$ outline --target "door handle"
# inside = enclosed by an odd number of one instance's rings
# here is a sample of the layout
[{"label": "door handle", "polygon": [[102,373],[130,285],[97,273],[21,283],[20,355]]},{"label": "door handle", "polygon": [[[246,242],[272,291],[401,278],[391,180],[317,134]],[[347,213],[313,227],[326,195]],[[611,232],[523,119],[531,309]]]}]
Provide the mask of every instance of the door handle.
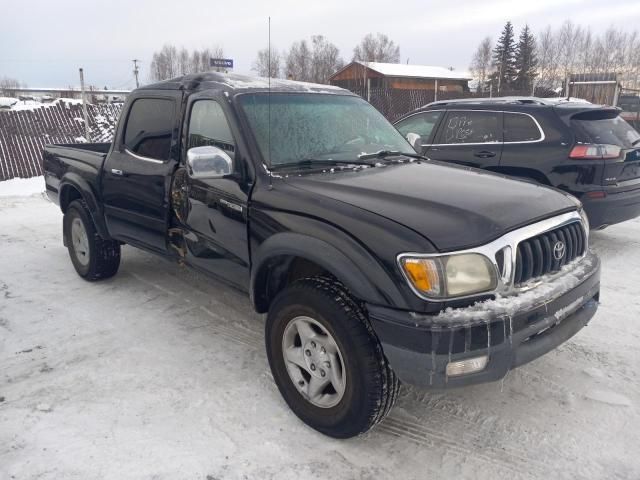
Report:
[{"label": "door handle", "polygon": [[114,175],[119,176],[124,176],[124,172],[122,170],[116,169],[111,169],[111,173]]},{"label": "door handle", "polygon": [[483,158],[488,158],[495,157],[496,155],[496,153],[491,151],[483,150],[484,151],[479,151],[474,153],[475,158],[476,157]]}]

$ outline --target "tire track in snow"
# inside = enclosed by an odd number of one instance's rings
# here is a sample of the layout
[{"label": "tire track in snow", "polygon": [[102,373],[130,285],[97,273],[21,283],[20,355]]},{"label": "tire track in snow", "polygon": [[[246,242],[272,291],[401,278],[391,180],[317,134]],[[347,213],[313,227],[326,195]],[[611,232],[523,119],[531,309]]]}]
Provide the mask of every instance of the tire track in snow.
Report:
[{"label": "tire track in snow", "polygon": [[182,304],[192,309],[197,308],[215,321],[214,323],[210,322],[201,323],[197,325],[188,326],[187,329],[196,329],[201,328],[209,330],[216,334],[241,345],[253,348],[259,348],[263,343],[263,338],[262,333],[230,321],[224,317],[212,311],[209,307],[195,302],[161,285],[156,281],[151,281],[136,273],[128,272],[131,276],[140,282],[152,287],[165,294],[179,299]]},{"label": "tire track in snow", "polygon": [[248,347],[257,348],[263,344],[263,336],[257,332],[247,329],[238,325],[229,323],[224,321],[223,317],[211,311],[207,308],[201,305],[199,309],[211,317],[217,320],[218,323],[206,325],[207,327],[219,334]]},{"label": "tire track in snow", "polygon": [[[509,443],[493,446],[497,451],[511,457],[517,457],[526,465],[534,464],[546,474],[539,473],[538,476],[550,475],[558,477],[556,470],[550,471],[546,463],[536,459],[550,457],[555,458],[556,466],[560,463],[568,468],[575,465],[577,457],[571,454],[567,455],[567,450],[560,451],[554,445],[560,443],[574,447],[581,444],[581,438],[563,433],[554,440],[552,438],[556,432],[547,432],[534,429],[522,430],[517,423],[503,421],[499,415],[464,415],[468,408],[438,394],[431,395],[428,391],[413,390],[421,395],[415,397],[407,396],[403,398],[409,403],[390,415],[391,419],[401,414],[403,407],[413,410],[417,406],[427,415],[428,421],[410,413],[411,418],[404,421],[419,428],[421,427],[429,431],[440,431],[440,424],[448,431],[459,432],[448,436],[452,441],[474,445],[478,448],[486,448],[486,439],[501,438],[507,433]],[[526,368],[516,370],[525,377],[540,380],[539,385],[552,391],[555,387],[563,392],[574,392],[572,390]],[[536,457],[527,456],[527,451],[535,445]],[[592,467],[596,469],[597,465],[582,464],[582,471],[588,471]],[[426,422],[436,423],[439,425],[427,426]],[[413,389],[409,387],[404,391],[409,394]]]},{"label": "tire track in snow", "polygon": [[[521,455],[517,450],[511,448],[487,446],[483,437],[472,434],[459,436],[450,435],[443,431],[430,428],[412,420],[405,420],[393,413],[377,426],[377,430],[401,438],[408,440],[426,447],[444,449],[448,452],[459,454],[465,457],[495,466],[526,478],[531,478],[545,475],[550,473],[544,464],[526,456]],[[465,440],[464,436],[472,438]]]}]

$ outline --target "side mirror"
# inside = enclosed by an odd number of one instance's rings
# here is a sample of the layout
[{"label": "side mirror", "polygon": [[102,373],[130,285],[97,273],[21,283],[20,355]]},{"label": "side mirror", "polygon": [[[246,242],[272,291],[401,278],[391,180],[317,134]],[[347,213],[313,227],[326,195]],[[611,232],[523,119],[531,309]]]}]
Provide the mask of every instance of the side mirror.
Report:
[{"label": "side mirror", "polygon": [[406,136],[407,139],[416,152],[420,154],[422,151],[422,141],[421,136],[415,133],[414,133],[409,132]]},{"label": "side mirror", "polygon": [[233,161],[229,155],[223,150],[214,146],[202,146],[189,149],[187,153],[187,167],[189,175],[194,178],[220,178],[231,174],[233,169]]}]

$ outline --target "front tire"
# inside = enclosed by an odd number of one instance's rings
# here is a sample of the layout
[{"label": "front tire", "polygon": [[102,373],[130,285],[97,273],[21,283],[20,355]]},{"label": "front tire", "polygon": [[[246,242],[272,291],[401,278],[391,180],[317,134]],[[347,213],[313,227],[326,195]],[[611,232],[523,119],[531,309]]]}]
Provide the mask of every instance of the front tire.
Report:
[{"label": "front tire", "polygon": [[267,354],[275,382],[288,405],[301,420],[316,430],[335,438],[348,438],[366,432],[386,416],[395,402],[399,388],[399,382],[383,354],[380,344],[370,326],[363,310],[339,282],[325,277],[315,277],[297,281],[278,294],[270,309],[266,324],[266,342]]},{"label": "front tire", "polygon": [[82,200],[75,200],[69,205],[63,219],[63,232],[71,260],[77,273],[83,278],[89,281],[94,281],[109,278],[116,274],[119,267],[121,255],[120,244],[115,241],[102,239],[97,232],[86,203]]}]

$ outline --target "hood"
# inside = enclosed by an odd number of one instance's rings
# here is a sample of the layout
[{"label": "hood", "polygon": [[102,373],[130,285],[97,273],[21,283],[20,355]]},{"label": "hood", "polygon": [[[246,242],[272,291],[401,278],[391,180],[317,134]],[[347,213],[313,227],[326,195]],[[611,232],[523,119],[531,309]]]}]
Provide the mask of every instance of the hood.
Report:
[{"label": "hood", "polygon": [[435,162],[414,162],[364,169],[357,171],[289,176],[285,181],[291,185],[325,197],[340,201],[385,217],[416,231],[429,240],[441,251],[459,250],[485,244],[516,228],[568,211],[576,209],[576,203],[568,195],[547,187],[479,170]]}]

